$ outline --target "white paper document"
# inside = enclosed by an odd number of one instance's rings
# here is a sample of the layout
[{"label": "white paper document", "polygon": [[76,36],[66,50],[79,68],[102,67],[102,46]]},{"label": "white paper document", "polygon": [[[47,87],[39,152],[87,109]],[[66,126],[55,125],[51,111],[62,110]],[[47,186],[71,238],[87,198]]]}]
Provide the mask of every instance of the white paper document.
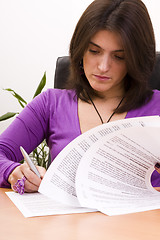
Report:
[{"label": "white paper document", "polygon": [[105,138],[104,141],[98,141],[83,157],[77,171],[76,178],[76,184],[77,196],[81,206],[96,208],[100,211],[108,215],[114,215],[137,212],[142,211],[160,208],[160,192],[158,192],[152,187],[150,179],[156,162],[160,162],[160,150],[159,143],[160,127],[159,129],[151,127],[141,128],[134,127],[119,134],[111,134],[109,138]]},{"label": "white paper document", "polygon": [[[47,171],[42,181],[37,194],[37,200],[33,200],[35,205],[40,196],[45,196],[63,205],[69,205],[78,209],[85,207],[87,211],[95,211],[95,209],[109,215],[123,214],[153,209],[160,208],[160,193],[153,189],[150,182],[150,177],[154,169],[155,163],[160,162],[160,145],[159,141],[160,131],[160,116],[154,116],[152,117],[145,117],[126,119],[116,121],[104,124],[90,130],[78,137],[65,147],[54,160]],[[15,204],[19,205],[18,200],[23,202],[28,195],[33,196],[30,194],[25,194],[21,196],[17,194],[17,199],[12,200]],[[54,214],[51,210],[46,210],[46,215]],[[45,207],[43,214],[45,216]]]},{"label": "white paper document", "polygon": [[25,193],[22,195],[19,194],[14,192],[6,192],[7,196],[13,201],[16,206],[21,212],[24,216],[25,217],[45,216],[48,215],[57,215],[64,214],[81,213],[97,211],[90,208],[74,207],[67,205],[61,203],[53,200],[54,199],[49,198],[46,196],[40,193]]}]

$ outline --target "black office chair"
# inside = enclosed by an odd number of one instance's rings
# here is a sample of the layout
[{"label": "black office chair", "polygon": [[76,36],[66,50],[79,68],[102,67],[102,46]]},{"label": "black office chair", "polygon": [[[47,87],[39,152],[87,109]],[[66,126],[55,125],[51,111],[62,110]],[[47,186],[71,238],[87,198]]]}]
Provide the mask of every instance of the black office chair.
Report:
[{"label": "black office chair", "polygon": [[[60,57],[57,59],[55,72],[54,83],[54,88],[63,89],[65,88],[65,86],[67,79],[69,75],[69,69],[70,63],[69,56],[63,56],[65,57]],[[154,68],[152,75],[150,79],[150,86],[153,88],[151,89],[156,89],[160,90],[160,52],[157,52],[155,65]],[[49,166],[51,162],[50,156],[49,154],[48,165]]]},{"label": "black office chair", "polygon": [[58,57],[57,59],[55,72],[54,81],[54,88],[64,89],[65,87],[66,82],[69,75],[69,73],[70,61],[69,56],[64,56],[62,57]]},{"label": "black office chair", "polygon": [[[65,57],[60,57],[57,59],[55,73],[54,84],[54,88],[64,89],[65,88],[65,84],[67,79],[69,75],[69,69],[70,63],[69,56],[63,56]],[[150,79],[150,85],[152,89],[156,89],[160,90],[160,52],[157,52],[155,65],[154,68],[152,75]]]}]

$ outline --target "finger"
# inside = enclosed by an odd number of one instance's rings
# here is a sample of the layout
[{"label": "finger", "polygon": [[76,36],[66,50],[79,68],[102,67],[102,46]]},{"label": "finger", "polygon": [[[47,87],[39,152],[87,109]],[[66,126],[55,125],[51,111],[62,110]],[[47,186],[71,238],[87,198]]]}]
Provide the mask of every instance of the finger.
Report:
[{"label": "finger", "polygon": [[160,187],[154,187],[155,190],[159,192],[160,192]]},{"label": "finger", "polygon": [[156,163],[154,167],[156,171],[160,174],[160,164],[158,163]]},{"label": "finger", "polygon": [[[15,184],[16,186],[17,182],[25,176],[26,180],[24,184],[24,188],[25,192],[33,192],[37,191],[38,188],[41,181],[35,174],[31,171],[26,163],[23,164],[15,168],[10,175],[8,179],[9,183],[11,184],[11,188],[15,191],[16,191]],[[35,178],[37,177],[38,179],[36,182]]]},{"label": "finger", "polygon": [[[31,179],[28,179],[25,184],[25,191],[28,192],[37,192],[40,184],[36,185],[32,182],[31,183]],[[46,172],[46,169],[44,167],[38,166],[37,167],[37,168],[41,176],[40,182],[41,184],[41,181],[43,178]]]},{"label": "finger", "polygon": [[38,187],[40,185],[41,181],[41,180],[29,167],[25,162],[21,167],[21,169],[23,174],[29,182]]},{"label": "finger", "polygon": [[[38,178],[38,185],[36,181],[36,184],[35,182],[32,178],[28,178],[25,183],[25,191],[28,192],[37,192],[42,179],[43,179],[44,176],[46,172],[46,169],[44,167],[38,166],[37,167],[37,168],[41,176],[41,179]],[[28,174],[26,173],[25,173],[26,175]],[[35,178],[35,173],[34,176]]]},{"label": "finger", "polygon": [[31,182],[27,180],[25,182],[25,192],[37,192],[39,187],[40,186],[35,185]]},{"label": "finger", "polygon": [[11,188],[15,191],[14,186],[17,182],[17,181],[21,179],[25,176],[26,180],[24,185],[25,191],[26,192],[34,192],[38,191],[38,189],[42,179],[46,172],[46,169],[42,167],[38,166],[37,167],[42,177],[41,179],[34,173],[31,171],[28,165],[29,164],[24,163],[14,169],[10,175],[8,179],[9,183],[11,184]]},{"label": "finger", "polygon": [[38,166],[37,166],[37,168],[41,176],[41,178],[42,180],[46,172],[46,169],[44,167]]},{"label": "finger", "polygon": [[155,169],[160,175],[160,169],[159,169],[155,167]]},{"label": "finger", "polygon": [[20,179],[24,176],[22,171],[21,170],[21,166],[16,167],[14,170],[13,170],[9,176],[8,181],[11,185],[12,186],[16,183],[18,179]]}]

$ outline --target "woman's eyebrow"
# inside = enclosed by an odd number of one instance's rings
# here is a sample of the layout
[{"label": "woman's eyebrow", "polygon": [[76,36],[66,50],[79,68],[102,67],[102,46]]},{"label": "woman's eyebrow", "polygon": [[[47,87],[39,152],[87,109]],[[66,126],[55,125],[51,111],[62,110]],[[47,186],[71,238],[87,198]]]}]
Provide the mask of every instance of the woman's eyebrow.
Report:
[{"label": "woman's eyebrow", "polygon": [[95,43],[91,41],[88,43],[91,44],[99,48],[102,48],[100,46]]},{"label": "woman's eyebrow", "polygon": [[114,50],[114,52],[124,52],[124,50],[122,49],[118,49],[120,50]]},{"label": "woman's eyebrow", "polygon": [[[100,46],[95,43],[91,41],[88,43],[90,44],[97,47],[102,49]],[[113,52],[124,52],[124,50],[122,49],[116,49],[118,50],[113,50]]]}]

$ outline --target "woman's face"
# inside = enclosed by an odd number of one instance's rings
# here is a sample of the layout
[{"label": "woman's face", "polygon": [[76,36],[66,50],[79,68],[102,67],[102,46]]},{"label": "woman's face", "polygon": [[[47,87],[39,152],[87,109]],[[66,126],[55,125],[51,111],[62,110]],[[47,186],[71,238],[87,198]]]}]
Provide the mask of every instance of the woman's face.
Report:
[{"label": "woman's face", "polygon": [[87,50],[84,55],[83,60],[83,65],[85,74],[92,88],[102,96],[117,96],[122,96],[124,93],[124,78],[127,73],[127,69],[125,59],[125,54],[120,36],[117,33],[106,30],[101,30],[94,35],[91,39]]}]

